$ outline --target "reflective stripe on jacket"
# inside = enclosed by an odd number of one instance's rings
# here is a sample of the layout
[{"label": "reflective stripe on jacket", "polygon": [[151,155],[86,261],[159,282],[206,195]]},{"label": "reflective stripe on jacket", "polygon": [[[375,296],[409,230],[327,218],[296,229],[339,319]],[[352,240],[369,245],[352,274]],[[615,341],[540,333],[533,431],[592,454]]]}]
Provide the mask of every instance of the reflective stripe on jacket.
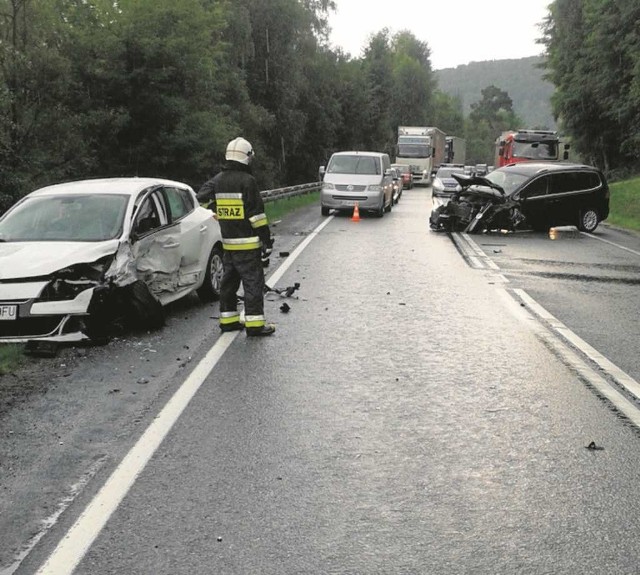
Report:
[{"label": "reflective stripe on jacket", "polygon": [[210,202],[209,206],[217,216],[225,250],[248,250],[259,249],[264,245],[270,245],[270,231],[263,201],[249,167],[238,162],[229,161],[220,173],[204,184],[198,193],[198,200],[203,204]]}]

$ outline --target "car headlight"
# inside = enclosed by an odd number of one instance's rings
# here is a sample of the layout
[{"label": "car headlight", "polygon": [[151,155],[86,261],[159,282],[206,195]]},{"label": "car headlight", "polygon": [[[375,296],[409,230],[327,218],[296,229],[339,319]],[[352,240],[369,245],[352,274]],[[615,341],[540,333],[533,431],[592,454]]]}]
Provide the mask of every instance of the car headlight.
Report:
[{"label": "car headlight", "polygon": [[47,301],[71,300],[75,298],[78,294],[87,289],[97,286],[104,282],[104,273],[113,260],[114,256],[110,255],[95,261],[97,262],[76,264],[60,270],[52,274],[50,283],[44,289],[40,296],[40,300]]},{"label": "car headlight", "polygon": [[442,181],[438,178],[435,178],[432,185],[433,189],[433,191],[439,192],[443,192],[444,190],[444,185]]},{"label": "car headlight", "polygon": [[382,186],[380,185],[369,185],[368,188],[368,190],[374,192],[378,192],[382,190]]}]

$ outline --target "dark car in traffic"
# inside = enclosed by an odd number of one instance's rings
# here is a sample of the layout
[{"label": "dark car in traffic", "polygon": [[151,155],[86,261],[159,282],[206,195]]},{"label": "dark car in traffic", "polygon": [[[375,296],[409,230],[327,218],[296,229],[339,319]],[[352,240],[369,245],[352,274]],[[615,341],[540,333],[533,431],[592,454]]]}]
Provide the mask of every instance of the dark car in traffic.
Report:
[{"label": "dark car in traffic", "polygon": [[392,167],[397,169],[400,174],[402,178],[403,184],[403,188],[408,189],[412,189],[413,185],[413,177],[411,172],[411,168],[409,165],[401,164],[392,164]]},{"label": "dark car in traffic", "polygon": [[601,221],[608,217],[610,192],[607,182],[602,172],[594,167],[580,164],[550,163],[521,163],[508,165],[481,176],[452,175],[460,184],[460,190],[454,193],[449,202],[433,210],[430,219],[430,227],[435,230],[460,231],[471,233],[497,229],[517,230],[522,229],[547,230],[552,226],[575,225],[580,231],[593,232]]}]

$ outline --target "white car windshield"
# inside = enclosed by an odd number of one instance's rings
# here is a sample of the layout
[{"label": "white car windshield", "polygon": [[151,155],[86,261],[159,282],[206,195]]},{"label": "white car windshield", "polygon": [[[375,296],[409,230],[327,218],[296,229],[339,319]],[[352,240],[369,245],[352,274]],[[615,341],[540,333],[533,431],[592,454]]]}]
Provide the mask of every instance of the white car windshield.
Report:
[{"label": "white car windshield", "polygon": [[74,194],[55,196],[36,196],[26,199],[14,207],[0,219],[0,241],[103,241],[116,238],[121,235],[129,196],[110,194]]}]

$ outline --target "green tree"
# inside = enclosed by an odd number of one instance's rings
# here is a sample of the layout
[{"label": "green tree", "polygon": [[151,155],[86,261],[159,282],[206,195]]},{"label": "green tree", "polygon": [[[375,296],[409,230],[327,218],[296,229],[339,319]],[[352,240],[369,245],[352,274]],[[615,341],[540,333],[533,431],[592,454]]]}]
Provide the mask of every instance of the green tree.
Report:
[{"label": "green tree", "polygon": [[65,48],[69,27],[59,16],[60,4],[54,0],[4,0],[0,5],[2,16],[0,20],[0,190],[0,212],[23,194],[40,185],[61,180],[79,170],[91,161],[87,145],[83,138],[84,119],[82,113],[74,109],[70,101],[77,86],[73,81],[71,72],[72,64]]},{"label": "green tree", "polygon": [[458,97],[453,97],[437,90],[434,92],[434,109],[435,125],[444,131],[447,135],[456,135],[460,137],[464,137],[465,126],[462,100]]},{"label": "green tree", "polygon": [[224,2],[213,4],[199,0],[176,2],[169,0],[119,0],[120,18],[112,28],[122,46],[117,65],[117,75],[111,80],[106,109],[123,109],[127,111],[127,120],[117,134],[115,147],[111,147],[107,168],[113,173],[163,175],[193,183],[201,181],[209,166],[211,150],[224,150],[226,143],[239,129],[239,110],[228,105],[232,96],[240,103],[246,100],[244,82],[237,81],[231,94],[232,80],[240,77],[231,65],[230,48],[223,37],[229,17],[229,4]]},{"label": "green tree", "polygon": [[407,31],[401,31],[394,36],[392,41],[393,59],[393,88],[390,111],[392,126],[395,131],[399,125],[438,125],[433,122],[434,111],[434,89],[436,84],[430,61],[430,51],[427,44],[418,40],[413,34]]},{"label": "green tree", "polygon": [[481,91],[482,99],[471,105],[471,110],[466,127],[467,147],[467,158],[470,163],[493,163],[493,157],[495,140],[503,131],[521,128],[522,120],[513,112],[513,103],[507,92],[501,90],[492,84]]},{"label": "green tree", "polygon": [[393,75],[393,54],[391,48],[388,29],[385,28],[376,34],[372,35],[364,51],[363,63],[366,81],[366,108],[367,112],[366,123],[363,130],[364,144],[367,149],[385,152],[392,154],[395,142],[395,134],[392,126],[390,104],[395,87]]},{"label": "green tree", "polygon": [[640,95],[638,90],[640,74],[640,6],[634,0],[555,0],[550,6],[550,13],[544,25],[542,43],[546,46],[548,78],[557,86],[552,100],[555,113],[572,139],[574,147],[589,161],[608,171],[639,162],[638,152],[640,120]]}]

